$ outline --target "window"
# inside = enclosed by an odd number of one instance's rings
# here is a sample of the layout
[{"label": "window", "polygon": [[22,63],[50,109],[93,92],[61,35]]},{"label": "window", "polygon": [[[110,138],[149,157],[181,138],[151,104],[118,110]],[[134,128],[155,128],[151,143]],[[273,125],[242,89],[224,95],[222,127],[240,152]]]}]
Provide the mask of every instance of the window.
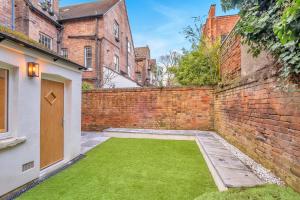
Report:
[{"label": "window", "polygon": [[119,41],[119,23],[118,25],[117,21],[114,22],[113,31],[114,35],[116,40]]},{"label": "window", "polygon": [[137,80],[138,82],[142,82],[142,74],[141,73],[137,73]]},{"label": "window", "polygon": [[92,47],[88,46],[87,45],[84,49],[84,66],[89,69],[93,68],[92,67]]},{"label": "window", "polygon": [[115,70],[119,72],[120,71],[119,62],[119,58],[116,54],[114,57],[114,66]]},{"label": "window", "polygon": [[131,77],[131,73],[132,73],[131,69],[132,69],[131,65],[128,65],[127,68],[128,76]]},{"label": "window", "polygon": [[0,69],[0,134],[8,131],[7,128],[7,121],[8,99],[8,70],[2,69]]},{"label": "window", "polygon": [[39,42],[40,43],[49,49],[52,49],[52,38],[42,33],[38,34],[40,35]]},{"label": "window", "polygon": [[127,43],[128,51],[127,49],[128,53],[131,53],[131,43],[128,39],[127,41],[128,45]]},{"label": "window", "polygon": [[66,48],[62,48],[61,51],[61,56],[65,57],[63,58],[68,58],[68,49]]}]

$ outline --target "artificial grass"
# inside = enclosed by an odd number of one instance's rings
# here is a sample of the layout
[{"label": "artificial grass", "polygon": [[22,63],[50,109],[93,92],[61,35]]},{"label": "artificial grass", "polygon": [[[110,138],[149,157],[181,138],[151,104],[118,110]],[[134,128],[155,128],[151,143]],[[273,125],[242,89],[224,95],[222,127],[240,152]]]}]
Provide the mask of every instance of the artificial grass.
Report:
[{"label": "artificial grass", "polygon": [[42,199],[61,200],[59,199],[70,200],[82,199],[89,200],[95,199],[100,200],[115,200],[119,199],[126,200],[192,200],[202,194],[209,192],[218,191],[197,146],[194,141],[172,141],[160,140],[138,139],[119,139],[113,138],[102,144],[88,153],[86,158],[64,171],[49,179],[21,196],[20,199],[27,200]]},{"label": "artificial grass", "polygon": [[300,200],[300,194],[295,192],[291,189],[287,187],[282,187],[275,185],[266,185],[264,186],[246,189],[233,189],[226,192],[219,192],[207,193],[194,200]]}]

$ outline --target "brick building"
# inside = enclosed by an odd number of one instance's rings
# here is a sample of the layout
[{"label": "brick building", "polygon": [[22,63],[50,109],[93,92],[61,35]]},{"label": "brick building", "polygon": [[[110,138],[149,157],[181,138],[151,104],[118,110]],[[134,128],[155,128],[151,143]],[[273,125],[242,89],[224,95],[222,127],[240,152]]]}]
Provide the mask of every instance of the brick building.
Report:
[{"label": "brick building", "polygon": [[30,38],[39,42],[49,49],[75,62],[84,66],[89,69],[84,74],[83,79],[91,83],[97,87],[139,87],[139,85],[135,80],[135,59],[134,46],[128,18],[125,0],[106,0],[59,8],[59,0],[1,0],[0,9],[1,14],[0,19],[0,25],[10,28],[26,35]]},{"label": "brick building", "polygon": [[150,50],[148,46],[144,47],[141,47],[135,48],[135,52],[136,72],[136,81],[143,86],[147,86],[156,85],[156,74],[157,66],[156,61],[155,59],[151,59],[151,55]]},{"label": "brick building", "polygon": [[59,14],[59,8],[58,1],[44,1],[44,2],[37,0],[15,0],[15,30],[23,33],[32,39],[38,41],[45,46],[55,52],[59,53],[59,45],[60,41],[58,37],[59,37],[59,31],[62,27],[57,21]]},{"label": "brick building", "polygon": [[[62,44],[62,53],[70,59],[85,66],[88,70],[84,74],[84,80],[93,83],[95,86],[100,87],[108,83],[103,83],[110,81],[110,74],[104,73],[108,70],[116,75],[125,77],[129,81],[135,82],[135,58],[133,42],[130,26],[127,13],[126,5],[124,0],[105,0],[97,2],[88,3],[60,8],[60,22],[64,28],[62,32],[63,37]],[[104,77],[101,84],[101,77]]]},{"label": "brick building", "polygon": [[219,38],[223,41],[232,30],[238,21],[239,19],[239,15],[230,15],[220,16],[216,16],[216,6],[214,3],[210,8],[206,22],[204,25],[202,30],[203,36],[207,38],[212,42]]}]

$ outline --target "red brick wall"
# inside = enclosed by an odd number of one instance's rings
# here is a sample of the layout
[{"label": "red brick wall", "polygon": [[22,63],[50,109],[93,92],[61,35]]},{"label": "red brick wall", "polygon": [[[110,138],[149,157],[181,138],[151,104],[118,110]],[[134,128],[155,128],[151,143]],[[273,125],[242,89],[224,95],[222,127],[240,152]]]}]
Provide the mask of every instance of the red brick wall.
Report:
[{"label": "red brick wall", "polygon": [[239,20],[239,16],[237,15],[217,16],[215,16],[216,6],[214,5],[213,4],[210,8],[206,22],[203,27],[203,36],[210,39],[212,42],[219,38],[223,35],[228,35],[232,30],[238,21]]},{"label": "red brick wall", "polygon": [[244,80],[236,85],[232,85],[228,88],[216,91],[214,106],[215,126],[215,130],[236,146],[279,176],[295,189],[300,191],[300,92],[283,92],[278,82],[275,77],[267,78],[270,74],[270,70],[265,72],[260,71],[256,73],[248,80]]},{"label": "red brick wall", "polygon": [[221,50],[221,65],[220,70],[222,82],[225,82],[232,81],[241,77],[241,46],[240,37],[233,34],[230,34],[227,38],[222,45]]},{"label": "red brick wall", "polygon": [[0,0],[0,24],[1,26],[5,26],[10,28],[11,27],[12,13],[11,4],[11,0]]},{"label": "red brick wall", "polygon": [[[48,20],[36,13],[35,11],[31,10],[24,0],[15,0],[15,4],[16,20],[15,19],[16,25],[16,31],[22,32],[30,38],[38,42],[40,37],[39,34],[42,33],[47,35],[52,38],[52,50],[56,52],[57,52],[58,32],[57,28],[56,28],[55,24],[50,21],[50,17],[51,19],[55,20],[58,16],[50,16],[48,12],[42,10],[36,0],[32,2],[34,6],[42,12],[49,17],[49,19]],[[54,1],[55,3],[55,13],[58,14],[58,1]]]},{"label": "red brick wall", "polygon": [[87,131],[92,131],[101,130],[108,127],[148,128],[173,129],[198,129],[205,130],[213,128],[213,90],[210,88],[167,88],[163,89],[144,88],[140,89],[124,89],[89,91],[91,92],[83,92],[82,111],[82,130]]}]

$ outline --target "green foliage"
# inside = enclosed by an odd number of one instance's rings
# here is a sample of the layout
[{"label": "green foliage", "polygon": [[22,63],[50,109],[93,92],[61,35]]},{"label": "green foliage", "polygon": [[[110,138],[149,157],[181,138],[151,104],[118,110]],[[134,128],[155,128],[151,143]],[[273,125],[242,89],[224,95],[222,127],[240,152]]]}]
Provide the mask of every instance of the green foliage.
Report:
[{"label": "green foliage", "polygon": [[196,200],[296,200],[300,199],[300,195],[291,189],[287,187],[282,187],[274,185],[266,185],[264,186],[246,189],[232,189],[228,191],[224,192],[221,192],[207,193],[195,199]]},{"label": "green foliage", "polygon": [[89,83],[85,82],[82,82],[82,90],[85,91],[94,89],[93,85]]},{"label": "green foliage", "polygon": [[177,82],[182,85],[187,86],[194,86],[213,85],[218,83],[219,79],[219,66],[220,60],[219,62],[220,54],[219,56],[220,43],[219,39],[216,43],[212,44],[204,39],[202,39],[199,46],[190,51],[185,51],[179,62],[178,66],[170,68],[170,70],[175,76]]},{"label": "green foliage", "polygon": [[230,0],[222,0],[223,9],[227,10],[231,8],[240,8],[240,14],[241,18],[235,31],[243,37],[243,42],[249,45],[254,56],[258,55],[263,50],[270,52],[278,61],[280,65],[280,71],[281,77],[285,80],[291,80],[299,84],[300,70],[300,0],[248,0],[244,1]]}]

